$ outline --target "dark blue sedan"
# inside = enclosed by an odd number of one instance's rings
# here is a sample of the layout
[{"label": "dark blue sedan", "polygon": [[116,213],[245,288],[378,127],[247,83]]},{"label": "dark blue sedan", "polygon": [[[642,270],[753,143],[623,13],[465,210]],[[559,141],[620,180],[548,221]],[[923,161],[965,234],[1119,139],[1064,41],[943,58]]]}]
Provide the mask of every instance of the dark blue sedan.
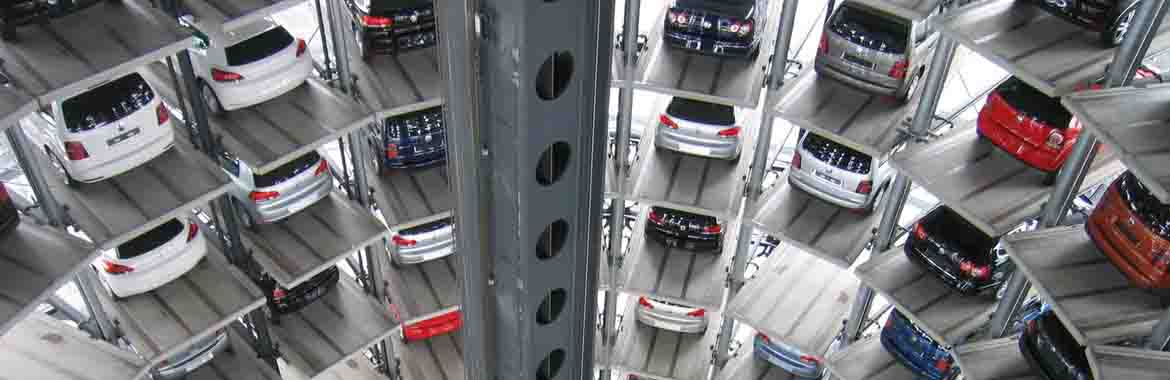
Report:
[{"label": "dark blue sedan", "polygon": [[380,170],[417,168],[430,166],[445,162],[446,156],[445,129],[441,107],[435,107],[387,118],[382,125],[374,127],[370,134],[371,144],[377,157]]}]

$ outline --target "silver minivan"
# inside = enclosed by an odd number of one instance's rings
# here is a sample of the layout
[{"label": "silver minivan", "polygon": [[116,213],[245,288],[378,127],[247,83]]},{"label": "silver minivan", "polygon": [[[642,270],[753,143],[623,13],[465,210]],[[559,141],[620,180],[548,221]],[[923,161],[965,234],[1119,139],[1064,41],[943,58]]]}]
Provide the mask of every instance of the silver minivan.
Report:
[{"label": "silver minivan", "polygon": [[314,150],[293,160],[267,173],[259,174],[241,160],[226,154],[223,161],[225,170],[232,178],[235,185],[229,192],[238,202],[244,212],[241,216],[245,225],[249,227],[259,224],[272,223],[288,217],[314,204],[327,196],[333,189],[332,177],[327,161]]},{"label": "silver minivan", "polygon": [[814,67],[818,75],[828,77],[875,94],[891,96],[903,101],[912,97],[939,38],[930,21],[939,13],[937,9],[926,19],[914,21],[864,5],[855,1],[846,0],[838,7],[824,27]]},{"label": "silver minivan", "polygon": [[888,156],[875,158],[817,134],[803,131],[797,143],[797,149],[793,157],[788,179],[793,186],[820,199],[841,207],[866,213],[871,212],[893,176],[894,172]]}]

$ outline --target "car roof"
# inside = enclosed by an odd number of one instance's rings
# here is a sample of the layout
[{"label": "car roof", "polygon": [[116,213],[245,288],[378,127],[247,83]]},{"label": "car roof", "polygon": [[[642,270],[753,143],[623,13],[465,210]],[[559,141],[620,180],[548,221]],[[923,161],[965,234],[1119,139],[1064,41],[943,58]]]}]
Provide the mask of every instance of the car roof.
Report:
[{"label": "car roof", "polygon": [[195,20],[194,25],[199,31],[204,33],[219,46],[231,46],[265,32],[274,28],[281,27],[278,23],[268,18],[262,18],[234,28],[229,31],[224,31],[220,23],[210,20]]}]

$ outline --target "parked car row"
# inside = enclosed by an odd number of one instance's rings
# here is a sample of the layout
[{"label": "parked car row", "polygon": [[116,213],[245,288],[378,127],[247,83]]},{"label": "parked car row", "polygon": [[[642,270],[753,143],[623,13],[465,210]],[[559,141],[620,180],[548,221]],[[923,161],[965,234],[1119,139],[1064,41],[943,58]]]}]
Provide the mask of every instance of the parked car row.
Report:
[{"label": "parked car row", "polygon": [[[647,244],[658,244],[668,248],[690,251],[694,254],[720,254],[723,248],[724,226],[717,218],[659,206],[653,206],[649,210],[644,231]],[[709,319],[704,308],[676,301],[644,296],[639,297],[635,315],[637,321],[651,327],[689,334],[700,334],[705,332],[708,326]]]}]

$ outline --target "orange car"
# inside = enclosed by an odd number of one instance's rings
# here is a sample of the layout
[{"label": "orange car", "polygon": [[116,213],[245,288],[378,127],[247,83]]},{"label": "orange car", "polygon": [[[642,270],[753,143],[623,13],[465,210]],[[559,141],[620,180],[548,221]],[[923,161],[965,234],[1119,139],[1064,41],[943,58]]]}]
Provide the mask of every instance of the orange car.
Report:
[{"label": "orange car", "polygon": [[1135,286],[1146,288],[1170,288],[1170,217],[1170,205],[1160,202],[1131,172],[1126,172],[1113,182],[1105,195],[1091,215],[1086,225],[1086,229],[1096,245],[1130,280]]}]

